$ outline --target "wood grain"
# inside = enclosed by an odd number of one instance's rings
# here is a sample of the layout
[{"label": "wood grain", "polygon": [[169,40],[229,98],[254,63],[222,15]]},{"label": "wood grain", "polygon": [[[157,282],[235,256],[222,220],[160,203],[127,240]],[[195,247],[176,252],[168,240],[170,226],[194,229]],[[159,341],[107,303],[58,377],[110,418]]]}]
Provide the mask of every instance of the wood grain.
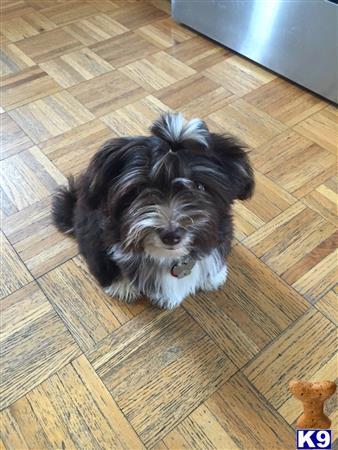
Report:
[{"label": "wood grain", "polygon": [[35,65],[34,61],[25,53],[19,49],[16,45],[12,44],[2,43],[0,51],[0,76],[2,77],[7,75],[16,73],[20,72],[23,68],[31,67]]},{"label": "wood grain", "polygon": [[[39,284],[69,329],[83,351],[87,351],[94,347],[97,343],[117,328],[122,324],[127,322],[133,317],[132,306],[128,306],[107,296],[97,284],[94,279],[89,273],[83,261],[78,258],[71,260],[51,271],[39,279]],[[139,308],[135,308],[135,314],[139,313]]]},{"label": "wood grain", "polygon": [[69,130],[74,127],[82,124],[94,118],[94,116],[86,109],[66,90],[61,92],[41,99],[16,109],[10,112],[11,116],[35,143],[39,143],[52,137],[57,136]]},{"label": "wood grain", "polygon": [[160,90],[156,94],[157,98],[174,110],[181,111],[188,118],[197,117],[204,117],[208,115],[229,103],[235,99],[234,95],[222,87],[200,74],[196,74],[172,84],[169,86]]},{"label": "wood grain", "polygon": [[332,106],[323,109],[298,124],[293,128],[299,133],[315,142],[319,145],[336,155],[337,149],[338,129],[337,124],[337,109]]},{"label": "wood grain", "polygon": [[[30,284],[11,295],[1,302],[2,327],[2,357],[0,391],[1,389],[1,409],[9,405],[50,376],[73,358],[80,354],[79,348],[75,343],[70,334],[41,291],[35,283]],[[16,345],[19,340],[20,346]]]},{"label": "wood grain", "polygon": [[7,114],[1,114],[0,119],[0,126],[1,130],[0,141],[1,151],[0,153],[1,159],[4,159],[22,151],[26,150],[33,146],[32,142],[29,138],[12,118]]},{"label": "wood grain", "polygon": [[18,48],[30,58],[37,63],[40,63],[59,56],[65,53],[73,51],[82,47],[82,44],[75,38],[61,28],[57,28],[48,32],[25,39],[17,43]]},{"label": "wood grain", "polygon": [[303,198],[304,203],[316,211],[333,224],[337,224],[337,213],[338,209],[337,206],[338,202],[337,187],[337,176],[333,176]]},{"label": "wood grain", "polygon": [[122,8],[119,8],[109,13],[110,17],[111,17],[123,25],[130,29],[135,29],[161,18],[167,17],[167,14],[160,9],[156,8],[149,2],[132,2],[126,5]]},{"label": "wood grain", "polygon": [[27,150],[4,160],[2,164],[3,171],[2,176],[2,188],[7,200],[4,207],[14,212],[19,211],[51,194],[59,184],[65,183],[66,179],[54,166],[44,154],[40,151],[38,147],[33,147]]},{"label": "wood grain", "polygon": [[335,157],[328,151],[302,136],[289,129],[271,142],[267,142],[253,152],[252,157],[255,167],[296,197],[300,198],[312,191],[313,189],[335,174]]},{"label": "wood grain", "polygon": [[10,41],[14,42],[40,34],[40,33],[53,30],[56,26],[55,23],[50,20],[38,11],[34,11],[25,15],[13,18],[9,20],[4,22],[2,25],[1,31]]},{"label": "wood grain", "polygon": [[245,96],[245,100],[262,110],[273,117],[289,126],[293,126],[303,120],[325,107],[326,103],[322,100],[290,82],[279,78],[277,78],[252,91]]},{"label": "wood grain", "polygon": [[122,73],[136,82],[145,89],[152,92],[168,86],[173,83],[189,76],[195,73],[194,70],[164,52],[159,52],[150,56],[146,59],[142,59],[133,63],[127,65],[120,69]]},{"label": "wood grain", "polygon": [[18,107],[61,90],[60,86],[44,71],[37,66],[26,69],[17,74],[7,76],[2,79],[0,83],[0,87],[2,90],[2,105],[8,110]]},{"label": "wood grain", "polygon": [[241,99],[239,99],[227,106],[213,113],[209,116],[211,123],[215,122],[218,127],[227,133],[231,133],[246,142],[249,146],[254,147],[258,146],[268,141],[286,129],[285,125],[274,119],[270,116]]},{"label": "wood grain", "polygon": [[88,17],[70,24],[64,27],[65,30],[76,39],[85,45],[91,45],[101,41],[105,41],[114,36],[122,34],[128,31],[128,29],[105,14],[99,14],[97,15]]},{"label": "wood grain", "polygon": [[288,387],[288,382],[293,379],[309,378],[313,375],[332,358],[336,351],[336,329],[332,323],[316,310],[312,309],[306,313],[270,346],[248,365],[244,372],[249,379],[255,386],[269,401],[276,408],[280,408],[291,396]]},{"label": "wood grain", "polygon": [[[161,312],[152,309],[146,311],[132,320],[102,341],[95,350],[88,354],[89,360],[134,428],[146,445],[150,446],[165,435],[180,419],[184,417],[212,393],[234,373],[235,367],[202,330],[181,308],[171,312]],[[148,354],[153,355],[149,360]],[[143,405],[147,405],[146,411]]]},{"label": "wood grain", "polygon": [[89,49],[85,47],[84,49],[64,55],[59,58],[40,64],[40,67],[52,77],[58,84],[64,88],[70,87],[82,82],[82,81],[89,80],[97,76],[111,71],[113,67]]},{"label": "wood grain", "polygon": [[315,305],[318,310],[322,312],[322,314],[332,321],[337,327],[338,325],[338,314],[336,304],[337,306],[338,298],[338,294],[333,290],[331,290],[318,301],[317,301]]},{"label": "wood grain", "polygon": [[198,302],[193,297],[184,302],[184,307],[217,343],[238,367],[241,367],[256,355],[274,338],[279,335],[295,320],[303,314],[308,308],[307,302],[284,283],[249,251],[241,245],[236,245],[233,249],[228,265],[229,275],[225,287],[214,293],[200,293]]},{"label": "wood grain", "polygon": [[228,50],[214,42],[206,38],[195,35],[192,39],[190,39],[171,47],[167,51],[170,55],[200,72],[201,71],[215,65],[217,63],[222,62],[228,57],[232,56],[229,50]]},{"label": "wood grain", "polygon": [[218,418],[218,421],[230,436],[241,449],[256,448],[261,448],[263,442],[265,447],[282,450],[294,448],[294,432],[258,393],[249,382],[242,374],[237,374],[222,386],[220,390],[207,400],[206,405],[211,412]]},{"label": "wood grain", "polygon": [[136,102],[119,109],[116,111],[103,117],[102,119],[113,131],[118,136],[149,134],[149,123],[151,123],[161,114],[167,111],[166,105],[165,105],[155,97],[150,95]]},{"label": "wood grain", "polygon": [[122,414],[114,401],[85,358],[81,356],[34,389],[28,394],[2,413],[2,421],[4,422],[3,439],[7,448],[43,449],[48,448],[101,449],[99,448],[140,449],[144,448],[137,436]]},{"label": "wood grain", "polygon": [[118,71],[113,71],[97,77],[91,80],[84,82],[69,89],[69,92],[90,111],[97,117],[108,113],[115,110],[144,96],[145,92],[136,82],[126,77]]},{"label": "wood grain", "polygon": [[221,62],[209,68],[205,71],[205,75],[232,92],[234,95],[242,96],[262,85],[266,84],[275,78],[276,76],[267,70],[261,68],[244,58],[236,55],[237,56],[232,56]]},{"label": "wood grain", "polygon": [[193,448],[197,450],[202,450],[206,449],[211,450],[225,449],[238,450],[239,448],[234,441],[221,425],[216,418],[207,407],[203,404],[194,411],[173,430],[162,440],[167,449],[188,450]]},{"label": "wood grain", "polygon": [[164,49],[169,48],[178,44],[186,41],[190,39],[194,36],[194,33],[187,28],[180,25],[172,21],[171,19],[166,18],[139,28],[136,32],[137,34],[144,37],[151,42],[160,47]]},{"label": "wood grain", "polygon": [[91,158],[97,151],[100,145],[110,138],[116,137],[112,130],[97,119],[74,128],[41,144],[40,147],[43,152],[64,175],[76,175],[85,170]]},{"label": "wood grain", "polygon": [[32,277],[20,258],[2,232],[0,232],[1,254],[1,258],[0,273],[1,277],[0,294],[0,298],[3,298],[27,284],[32,280]]},{"label": "wood grain", "polygon": [[125,33],[118,33],[119,35],[103,41],[91,46],[90,48],[103,59],[110,63],[114,63],[114,67],[121,67],[142,58],[144,58],[158,51],[160,49],[152,43],[140,36],[132,32]]},{"label": "wood grain", "polygon": [[11,243],[26,265],[35,277],[40,276],[76,255],[78,253],[77,244],[66,236],[58,232],[52,224],[51,216],[50,212],[51,208],[51,198],[47,197],[41,201],[34,204],[4,219],[2,225],[3,229]]},{"label": "wood grain", "polygon": [[310,252],[319,244],[334,233],[335,227],[311,209],[307,208],[302,203],[296,203],[263,226],[243,241],[245,245],[249,248],[278,274],[281,275],[287,271],[291,266],[301,260],[303,256]]}]

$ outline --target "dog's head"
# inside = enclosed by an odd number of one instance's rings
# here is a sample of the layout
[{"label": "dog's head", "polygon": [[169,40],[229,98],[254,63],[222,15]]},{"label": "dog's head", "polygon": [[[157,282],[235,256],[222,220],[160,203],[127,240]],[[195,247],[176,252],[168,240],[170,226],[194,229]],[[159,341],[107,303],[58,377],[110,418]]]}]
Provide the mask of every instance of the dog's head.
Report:
[{"label": "dog's head", "polygon": [[107,217],[118,232],[119,240],[125,251],[132,252],[145,252],[155,258],[171,257],[176,258],[190,253],[205,254],[220,244],[230,222],[230,207],[235,199],[245,199],[251,196],[254,184],[252,170],[244,147],[233,138],[210,133],[205,123],[197,118],[186,122],[181,114],[171,114],[167,113],[154,123],[151,128],[152,136],[147,137],[124,138],[108,141],[93,159],[86,174],[87,186],[86,196],[94,208],[103,207]]}]

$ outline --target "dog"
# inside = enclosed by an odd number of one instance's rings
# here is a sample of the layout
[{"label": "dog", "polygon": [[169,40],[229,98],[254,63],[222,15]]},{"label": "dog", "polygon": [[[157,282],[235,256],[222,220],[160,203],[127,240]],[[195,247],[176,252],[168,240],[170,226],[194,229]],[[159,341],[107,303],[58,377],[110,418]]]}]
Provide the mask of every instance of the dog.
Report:
[{"label": "dog", "polygon": [[68,186],[59,190],[53,199],[52,212],[55,225],[62,232],[74,236],[91,272],[106,293],[127,302],[131,302],[142,296],[147,296],[153,304],[163,308],[175,308],[189,295],[201,290],[209,291],[218,289],[226,280],[227,274],[226,260],[230,250],[233,233],[231,209],[234,201],[248,199],[254,191],[254,176],[247,153],[247,148],[233,137],[209,132],[206,123],[199,119],[185,120],[181,113],[166,113],[153,123],[150,136],[124,137],[109,140],[101,146],[90,162],[86,171],[76,179],[69,177]]}]

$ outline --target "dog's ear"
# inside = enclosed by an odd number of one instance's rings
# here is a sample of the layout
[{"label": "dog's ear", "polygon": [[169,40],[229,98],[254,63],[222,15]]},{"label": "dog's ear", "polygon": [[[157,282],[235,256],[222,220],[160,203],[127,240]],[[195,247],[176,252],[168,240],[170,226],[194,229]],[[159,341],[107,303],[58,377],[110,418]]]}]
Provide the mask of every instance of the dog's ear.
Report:
[{"label": "dog's ear", "polygon": [[253,170],[247,154],[247,147],[231,136],[225,136],[212,133],[210,135],[210,149],[217,158],[231,183],[231,190],[235,199],[245,200],[252,196],[254,189],[254,179]]}]

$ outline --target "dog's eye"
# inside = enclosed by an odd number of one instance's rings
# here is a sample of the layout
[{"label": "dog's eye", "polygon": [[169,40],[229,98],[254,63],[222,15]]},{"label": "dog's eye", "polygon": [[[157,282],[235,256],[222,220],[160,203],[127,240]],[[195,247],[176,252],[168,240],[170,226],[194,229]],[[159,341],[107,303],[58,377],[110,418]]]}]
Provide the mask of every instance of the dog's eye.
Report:
[{"label": "dog's eye", "polygon": [[196,186],[196,188],[200,191],[205,191],[205,186],[201,183],[197,183]]}]

